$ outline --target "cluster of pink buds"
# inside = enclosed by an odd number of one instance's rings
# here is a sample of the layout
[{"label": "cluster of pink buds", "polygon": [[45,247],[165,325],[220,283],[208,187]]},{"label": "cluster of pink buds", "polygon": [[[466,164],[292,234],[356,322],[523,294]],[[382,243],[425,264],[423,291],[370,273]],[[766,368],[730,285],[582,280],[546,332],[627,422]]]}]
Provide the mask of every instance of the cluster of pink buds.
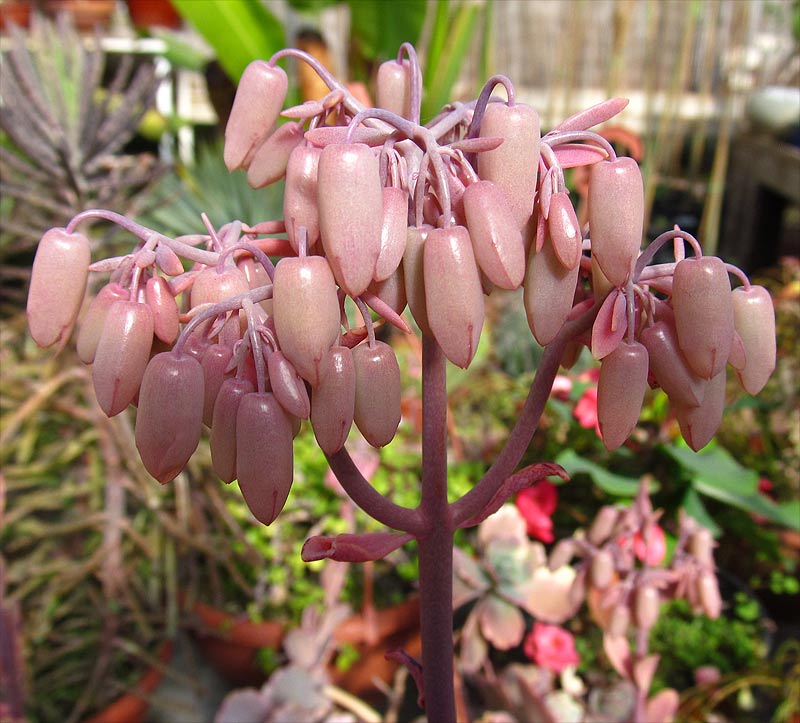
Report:
[{"label": "cluster of pink buds", "polygon": [[[697,241],[679,230],[667,232],[642,252],[643,194],[641,173],[633,159],[619,158],[604,137],[587,129],[620,113],[627,101],[614,98],[573,116],[542,136],[537,111],[515,100],[513,84],[503,76],[491,77],[476,101],[450,104],[424,126],[420,121],[421,75],[414,48],[404,43],[397,57],[381,66],[377,79],[378,108],[366,108],[313,57],[294,49],[251,64],[242,76],[225,134],[224,160],[230,170],[243,169],[254,188],[285,179],[283,218],[254,224],[233,220],[217,229],[205,218],[208,233],[170,238],[109,211],[87,210],[43,236],[34,264],[28,306],[31,335],[42,347],[65,342],[79,314],[89,271],[112,272],[83,317],[77,342],[81,359],[91,364],[98,403],[109,416],[137,404],[136,441],[146,468],[163,483],[175,477],[194,453],[204,425],[209,427],[214,470],[227,483],[236,478],[255,517],[269,525],[282,508],[292,483],[292,440],[303,419],[309,419],[320,447],[330,456],[342,449],[353,423],[369,443],[379,448],[392,440],[400,422],[400,373],[392,348],[376,339],[374,325],[388,323],[408,333],[404,309],[453,364],[466,369],[474,357],[484,323],[484,302],[493,289],[524,289],[523,300],[532,333],[541,345],[551,344],[567,321],[594,311],[592,333],[580,339],[602,363],[598,394],[599,425],[608,448],[622,445],[636,423],[647,384],[662,386],[675,406],[684,437],[696,450],[710,439],[721,419],[726,363],[732,364],[747,391],[756,394],[772,371],[775,359],[774,319],[770,296],[717,258],[703,256]],[[131,254],[90,264],[89,241],[75,229],[87,219],[105,219],[124,227],[140,239]],[[331,90],[324,98],[283,110],[288,82],[277,61],[292,56],[311,65]],[[564,180],[564,168],[590,165],[589,223],[581,228]],[[658,248],[674,239],[675,263],[648,266]],[[348,296],[357,305],[364,323],[351,329],[345,306]],[[729,272],[743,278],[744,286],[731,292]],[[694,258],[684,258],[684,242],[694,250]]]}]

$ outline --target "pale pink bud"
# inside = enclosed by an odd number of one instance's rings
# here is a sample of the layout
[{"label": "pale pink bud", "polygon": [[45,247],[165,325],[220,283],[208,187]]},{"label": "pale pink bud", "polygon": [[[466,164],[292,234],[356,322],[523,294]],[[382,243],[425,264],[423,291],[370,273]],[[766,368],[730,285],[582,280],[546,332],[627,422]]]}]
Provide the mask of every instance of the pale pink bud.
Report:
[{"label": "pale pink bud", "polygon": [[512,106],[497,102],[488,104],[480,128],[481,137],[503,137],[503,142],[497,149],[478,153],[478,174],[481,179],[493,181],[505,191],[519,230],[526,236],[529,231],[528,227],[533,213],[534,198],[537,184],[541,139],[539,114],[528,105],[518,103]]},{"label": "pale pink bud", "polygon": [[223,383],[230,375],[226,370],[232,358],[232,349],[229,345],[211,344],[202,356],[201,365],[203,373],[204,385],[203,422],[210,427],[212,423],[215,403],[219,391]]},{"label": "pale pink bud", "polygon": [[329,263],[339,285],[352,297],[359,296],[369,285],[373,277],[381,247],[381,230],[383,222],[383,198],[378,158],[366,144],[333,144],[324,148],[320,157],[318,173],[318,201],[321,237]]},{"label": "pale pink bud", "polygon": [[316,439],[320,447],[326,454],[331,455],[339,451],[345,443],[353,423],[356,391],[356,381],[354,364],[351,349],[341,346],[337,346],[330,349],[325,363],[326,367],[321,383],[312,393],[311,406],[311,422]]},{"label": "pale pink bud", "polygon": [[291,153],[303,140],[303,129],[300,123],[288,122],[279,127],[258,149],[253,156],[247,172],[247,181],[250,186],[257,189],[274,183],[286,175],[287,165]]},{"label": "pale pink bud", "polygon": [[638,164],[631,158],[622,157],[612,161],[602,161],[591,166],[589,174],[589,221],[592,255],[597,261],[604,274],[614,286],[622,286],[631,272],[641,245],[643,229],[644,207],[643,180]]},{"label": "pale pink bud", "polygon": [[522,235],[516,223],[504,190],[492,181],[482,180],[469,185],[464,192],[463,201],[465,216],[477,264],[490,280],[500,288],[510,290],[518,288],[523,281],[525,270],[525,249]]},{"label": "pale pink bud", "polygon": [[[219,303],[249,291],[249,285],[246,278],[240,269],[234,266],[229,266],[221,270],[217,267],[209,267],[201,271],[196,277],[191,290],[191,307],[206,303]],[[223,343],[233,343],[242,336],[242,323],[238,312],[234,311],[224,325],[218,336]]]},{"label": "pale pink bud", "polygon": [[351,350],[355,372],[356,386],[354,410],[354,420],[359,430],[369,444],[375,447],[381,447],[391,442],[399,425],[401,417],[401,384],[399,366],[393,348],[382,342],[376,341],[373,346],[362,344]]},{"label": "pale pink bud", "polygon": [[579,265],[571,269],[566,268],[559,262],[551,243],[546,243],[537,254],[535,247],[531,246],[524,283],[523,299],[529,326],[536,340],[543,346],[551,342],[565,322],[572,308],[578,279]]},{"label": "pale pink bud", "polygon": [[408,224],[408,195],[403,189],[389,186],[382,189],[383,209],[380,250],[375,269],[374,278],[378,281],[382,281],[388,278],[395,272],[403,258],[405,249]]},{"label": "pale pink bud", "polygon": [[408,59],[401,62],[390,60],[381,64],[378,69],[376,81],[376,96],[377,106],[405,118],[410,118],[410,103],[411,71]]},{"label": "pale pink bud", "polygon": [[84,363],[89,364],[93,362],[96,350],[108,310],[115,301],[128,299],[130,295],[128,290],[113,281],[102,288],[92,300],[86,312],[80,321],[80,327],[77,339],[76,346],[78,355]]},{"label": "pale pink bud", "polygon": [[582,241],[580,225],[573,206],[566,192],[557,192],[551,198],[548,217],[548,231],[557,257],[565,268],[572,268],[580,262]]},{"label": "pale pink bud", "polygon": [[477,268],[468,231],[462,226],[430,230],[423,246],[423,273],[428,322],[432,332],[446,357],[453,363],[462,368],[468,367],[477,349],[484,320],[484,303],[480,277]]},{"label": "pale pink bud", "polygon": [[110,417],[117,415],[133,401],[138,391],[148,362],[153,341],[153,316],[149,306],[134,301],[120,300],[113,303],[109,309],[97,347],[92,372],[95,395],[102,410]]},{"label": "pale pink bud", "polygon": [[317,197],[318,179],[318,168],[321,150],[315,147],[299,145],[292,151],[287,165],[283,207],[283,215],[289,241],[295,251],[299,251],[298,231],[302,226],[307,232],[307,246],[309,250],[319,241],[320,229]]},{"label": "pale pink bud", "polygon": [[246,379],[229,378],[222,383],[215,401],[212,419],[210,441],[210,447],[213,469],[220,479],[227,483],[232,482],[236,477],[236,420],[240,402],[245,396],[254,392],[254,385]]},{"label": "pale pink bud", "polygon": [[591,261],[591,282],[594,299],[599,302],[607,296],[615,287],[605,276],[596,259],[592,256]]},{"label": "pale pink bud", "polygon": [[736,372],[742,387],[750,394],[755,395],[763,388],[775,368],[776,362],[776,340],[774,307],[769,293],[764,287],[753,285],[748,288],[740,287],[732,292],[734,327],[742,342],[745,354],[745,367]]},{"label": "pale pink bud", "polygon": [[404,282],[408,306],[414,319],[421,331],[425,334],[430,335],[431,331],[428,323],[423,264],[424,256],[424,244],[431,229],[430,225],[421,227],[409,227],[407,232],[406,243],[403,259]]},{"label": "pale pink bud", "polygon": [[90,247],[88,239],[80,233],[69,233],[63,228],[54,228],[47,231],[39,242],[32,268],[27,304],[27,316],[31,336],[39,346],[45,348],[58,343],[62,345],[68,339],[79,313],[86,289],[90,259]]},{"label": "pale pink bud", "polygon": [[638,627],[644,630],[649,630],[654,626],[658,619],[660,607],[660,598],[658,590],[654,587],[650,585],[645,585],[635,590],[634,611],[636,623]]},{"label": "pale pink bud", "polygon": [[603,359],[598,380],[598,422],[604,444],[609,451],[616,449],[627,439],[638,420],[647,386],[648,364],[648,354],[646,348],[638,342],[628,343],[623,341],[614,351]]},{"label": "pale pink bud", "polygon": [[717,619],[721,613],[722,607],[722,601],[716,577],[711,571],[706,570],[701,572],[697,580],[697,595],[704,613],[711,619]]},{"label": "pale pink bud", "polygon": [[648,351],[650,367],[650,371],[659,385],[672,401],[685,406],[697,406],[702,402],[705,391],[706,381],[697,376],[689,367],[678,345],[674,322],[667,319],[663,319],[641,331],[641,342]]},{"label": "pale pink bud", "polygon": [[292,423],[274,396],[267,392],[247,394],[240,402],[237,413],[236,428],[236,470],[238,483],[248,507],[256,519],[266,525],[271,524],[283,508],[291,488],[293,477],[293,446]]},{"label": "pale pink bud", "polygon": [[143,375],[139,397],[135,429],[135,439],[143,464],[150,474],[163,484],[175,478],[184,468],[199,443],[202,427],[204,380],[200,363],[192,356],[171,351],[158,354],[150,360]]},{"label": "pale pink bud", "polygon": [[722,420],[725,405],[726,373],[724,367],[721,372],[707,382],[702,403],[697,406],[684,406],[679,404],[675,405],[677,418],[683,438],[694,451],[698,451],[709,443],[715,434]]},{"label": "pale pink bud", "polygon": [[305,384],[289,360],[279,351],[270,352],[267,360],[270,384],[273,393],[280,404],[287,413],[301,419],[308,419],[310,412],[310,403]]},{"label": "pale pink bud", "polygon": [[703,379],[710,379],[724,370],[730,353],[734,326],[733,306],[730,282],[724,262],[717,257],[705,256],[700,258],[686,258],[676,265],[673,277],[672,305],[674,310],[678,343],[691,369]]},{"label": "pale pink bud", "polygon": [[593,556],[591,564],[591,582],[593,586],[599,590],[604,590],[608,587],[612,580],[615,572],[613,559],[610,552],[606,550],[600,550]]},{"label": "pale pink bud", "polygon": [[598,546],[607,541],[611,536],[616,526],[620,516],[618,509],[609,505],[601,507],[595,518],[586,537],[593,545]]},{"label": "pale pink bud", "polygon": [[184,268],[180,259],[174,251],[164,244],[157,244],[155,251],[155,262],[159,269],[168,276],[177,276],[184,273]]},{"label": "pale pink bud", "polygon": [[403,267],[401,264],[392,275],[381,281],[373,281],[368,288],[368,290],[386,304],[399,315],[404,312],[407,302]]},{"label": "pale pink bud", "polygon": [[246,67],[240,79],[225,131],[224,162],[230,172],[238,168],[247,168],[255,152],[270,134],[278,118],[285,99],[288,86],[288,80],[285,72],[279,66],[271,66],[265,61],[255,60]]},{"label": "pale pink bud", "polygon": [[631,619],[631,614],[629,606],[625,601],[615,606],[612,611],[607,627],[608,634],[613,637],[626,635]]},{"label": "pale pink bud", "polygon": [[696,558],[701,565],[711,568],[714,567],[713,553],[714,545],[713,537],[710,531],[706,528],[700,528],[691,534],[688,540],[688,550],[691,555]]},{"label": "pale pink bud", "polygon": [[282,258],[276,266],[273,287],[273,318],[278,339],[281,349],[300,375],[315,387],[320,383],[323,363],[331,346],[336,342],[340,328],[340,310],[335,281],[326,259],[317,255],[301,258]]},{"label": "pale pink bud", "polygon": [[145,298],[153,313],[155,336],[167,344],[173,344],[176,340],[180,331],[179,310],[168,282],[160,276],[155,276],[148,279],[145,289]]},{"label": "pale pink bud", "polygon": [[559,540],[551,551],[548,558],[548,566],[551,571],[557,570],[563,566],[569,564],[576,551],[576,543],[570,538]]}]

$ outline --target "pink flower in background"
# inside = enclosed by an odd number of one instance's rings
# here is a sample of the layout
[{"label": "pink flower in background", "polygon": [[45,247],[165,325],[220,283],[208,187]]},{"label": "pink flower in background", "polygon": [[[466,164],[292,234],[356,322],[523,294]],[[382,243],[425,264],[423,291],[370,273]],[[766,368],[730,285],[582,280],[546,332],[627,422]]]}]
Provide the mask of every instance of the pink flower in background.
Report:
[{"label": "pink flower in background", "polygon": [[578,421],[581,426],[587,429],[594,428],[600,437],[597,413],[597,382],[599,378],[599,369],[595,368],[583,373],[578,377],[579,381],[590,381],[594,383],[587,387],[574,408],[573,415]]},{"label": "pink flower in background", "polygon": [[526,522],[527,534],[534,538],[550,544],[553,540],[553,525],[551,517],[557,505],[558,499],[557,487],[548,481],[542,481],[519,492],[516,499],[517,508]]},{"label": "pink flower in background", "polygon": [[652,525],[647,542],[641,531],[635,531],[633,539],[633,547],[634,553],[639,560],[653,566],[661,564],[665,557],[667,552],[666,539],[664,531],[659,525]]},{"label": "pink flower in background", "polygon": [[560,674],[565,668],[578,665],[580,661],[572,634],[558,626],[544,624],[536,622],[532,630],[526,637],[523,644],[523,650],[526,656],[538,665],[551,670]]},{"label": "pink flower in background", "polygon": [[564,401],[568,399],[573,387],[573,382],[567,375],[556,375],[553,386],[551,390],[551,396]]}]

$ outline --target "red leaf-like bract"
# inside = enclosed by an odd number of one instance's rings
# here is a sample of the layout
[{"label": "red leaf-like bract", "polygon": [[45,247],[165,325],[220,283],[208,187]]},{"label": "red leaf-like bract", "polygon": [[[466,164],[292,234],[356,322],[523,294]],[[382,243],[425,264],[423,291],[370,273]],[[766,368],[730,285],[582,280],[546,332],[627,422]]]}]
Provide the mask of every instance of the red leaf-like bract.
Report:
[{"label": "red leaf-like bract", "polygon": [[307,539],[302,548],[301,555],[303,561],[308,562],[325,559],[329,559],[345,562],[365,562],[379,560],[411,540],[413,536],[407,533],[375,532],[376,533],[342,534],[333,537],[323,536],[317,536]]}]

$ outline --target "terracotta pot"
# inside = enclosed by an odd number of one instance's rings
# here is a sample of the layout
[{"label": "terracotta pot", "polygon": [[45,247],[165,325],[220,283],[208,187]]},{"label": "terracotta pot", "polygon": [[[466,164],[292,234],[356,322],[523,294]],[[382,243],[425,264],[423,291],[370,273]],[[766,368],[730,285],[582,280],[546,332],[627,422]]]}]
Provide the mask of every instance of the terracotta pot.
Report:
[{"label": "terracotta pot", "polygon": [[75,27],[81,31],[92,31],[98,27],[102,29],[108,26],[115,9],[115,0],[43,0],[42,7],[46,14],[52,17],[56,17],[63,13],[69,14]]},{"label": "terracotta pot", "polygon": [[[84,723],[144,723],[150,705],[149,696],[160,683],[163,677],[163,671],[154,667],[147,671],[129,693],[122,696],[105,708],[84,721]],[[174,647],[172,641],[167,641],[162,646],[157,655],[158,659],[165,664],[171,660]]]},{"label": "terracotta pot", "polygon": [[155,27],[178,28],[182,25],[182,18],[169,0],[126,0],[129,16],[133,25],[137,27],[148,28]]},{"label": "terracotta pot", "polygon": [[6,32],[11,24],[23,29],[29,27],[32,10],[31,0],[0,0],[0,31]]},{"label": "terracotta pot", "polygon": [[284,626],[272,620],[258,623],[235,616],[198,601],[194,603],[190,610],[191,614],[196,618],[197,626],[192,632],[196,643],[209,663],[231,684],[238,687],[247,686],[258,686],[266,680],[266,676],[257,661],[258,651],[263,648],[280,649],[284,633]]}]

